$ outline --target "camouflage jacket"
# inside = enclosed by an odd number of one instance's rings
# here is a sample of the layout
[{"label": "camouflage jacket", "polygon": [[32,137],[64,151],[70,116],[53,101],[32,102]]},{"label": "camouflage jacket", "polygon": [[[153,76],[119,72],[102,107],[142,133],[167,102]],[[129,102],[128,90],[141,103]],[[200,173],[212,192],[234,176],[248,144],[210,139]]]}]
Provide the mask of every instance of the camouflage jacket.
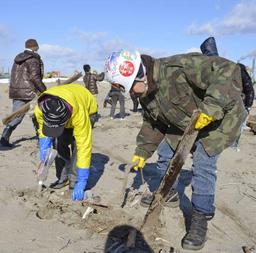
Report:
[{"label": "camouflage jacket", "polygon": [[104,74],[103,72],[99,74],[100,75],[94,73],[88,72],[86,72],[83,78],[83,83],[84,81],[85,86],[93,95],[98,94],[97,80],[98,81],[102,81],[104,78]]},{"label": "camouflage jacket", "polygon": [[163,138],[166,137],[169,144],[175,150],[184,131],[190,120],[193,110],[198,109],[203,112],[214,117],[215,121],[200,131],[198,137],[209,155],[219,154],[226,148],[233,144],[240,134],[241,126],[247,115],[242,99],[242,85],[240,69],[238,65],[226,59],[215,56],[208,57],[198,53],[189,53],[158,59],[154,59],[150,56],[142,55],[142,60],[146,68],[149,88],[145,97],[140,98],[140,102],[144,112],[143,124],[137,138],[137,147],[134,153],[148,159],[154,152]]}]

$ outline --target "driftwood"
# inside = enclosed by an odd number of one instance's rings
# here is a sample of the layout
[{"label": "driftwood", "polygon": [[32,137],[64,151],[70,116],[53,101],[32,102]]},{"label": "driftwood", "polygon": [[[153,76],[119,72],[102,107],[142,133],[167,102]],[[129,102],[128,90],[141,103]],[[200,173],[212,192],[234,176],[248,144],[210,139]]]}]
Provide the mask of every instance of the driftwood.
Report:
[{"label": "driftwood", "polygon": [[72,76],[66,80],[60,81],[58,78],[58,85],[68,84],[72,83],[77,80],[81,77],[82,77],[82,72],[75,72],[73,76]]},{"label": "driftwood", "polygon": [[[35,104],[36,106],[38,96],[36,94],[35,96],[32,101],[31,101],[27,103],[21,107],[16,111],[12,113],[6,117],[2,119],[2,122],[5,126],[6,125],[16,118],[24,115],[35,107]],[[77,72],[79,73],[76,73],[71,77],[66,80],[60,82],[60,81],[57,83],[62,84],[69,84],[75,81],[82,76],[82,72]]]},{"label": "driftwood", "polygon": [[31,108],[34,107],[37,102],[37,100],[38,96],[36,94],[33,100],[32,100],[21,107],[16,111],[12,113],[6,117],[2,119],[2,123],[5,125],[6,125],[10,122],[16,118],[20,117],[24,115],[29,111],[30,111]]},{"label": "driftwood", "polygon": [[246,125],[251,128],[251,129],[255,134],[256,132],[256,116],[254,115],[249,115],[249,116],[246,122]]},{"label": "driftwood", "polygon": [[198,135],[198,131],[194,127],[199,114],[199,111],[194,111],[193,115],[192,115],[190,123],[186,129],[176,150],[175,154],[170,163],[163,179],[162,180],[158,189],[154,195],[154,199],[149,207],[142,224],[140,229],[148,238],[152,238],[152,234],[157,226],[159,219],[160,212],[161,214],[162,207],[168,195],[170,189],[174,183],[184,164],[186,159],[189,154]]}]

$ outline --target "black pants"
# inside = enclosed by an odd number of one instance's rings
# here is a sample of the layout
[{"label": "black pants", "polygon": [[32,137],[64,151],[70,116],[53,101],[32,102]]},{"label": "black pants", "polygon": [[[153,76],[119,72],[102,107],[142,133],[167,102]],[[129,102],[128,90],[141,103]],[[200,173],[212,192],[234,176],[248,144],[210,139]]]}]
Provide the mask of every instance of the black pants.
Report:
[{"label": "black pants", "polygon": [[62,134],[62,135],[55,139],[55,144],[54,144],[58,152],[58,156],[55,160],[56,172],[56,176],[59,180],[63,181],[68,179],[70,187],[73,187],[75,183],[77,175],[76,166],[77,148],[76,150],[75,140],[73,136],[73,129],[67,129],[65,128]]}]

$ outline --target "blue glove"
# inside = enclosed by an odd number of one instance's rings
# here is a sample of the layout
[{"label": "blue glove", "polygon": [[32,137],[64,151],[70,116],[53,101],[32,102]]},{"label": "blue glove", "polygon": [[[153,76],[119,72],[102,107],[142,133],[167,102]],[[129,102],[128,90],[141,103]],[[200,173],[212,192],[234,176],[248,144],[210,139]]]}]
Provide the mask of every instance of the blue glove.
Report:
[{"label": "blue glove", "polygon": [[52,147],[52,138],[48,137],[42,137],[44,138],[40,138],[39,141],[40,157],[40,161],[44,161],[46,156],[47,150]]},{"label": "blue glove", "polygon": [[84,198],[84,191],[86,187],[88,179],[90,173],[90,169],[86,168],[84,169],[77,169],[77,178],[76,183],[73,190],[72,195],[72,200],[83,200]]}]

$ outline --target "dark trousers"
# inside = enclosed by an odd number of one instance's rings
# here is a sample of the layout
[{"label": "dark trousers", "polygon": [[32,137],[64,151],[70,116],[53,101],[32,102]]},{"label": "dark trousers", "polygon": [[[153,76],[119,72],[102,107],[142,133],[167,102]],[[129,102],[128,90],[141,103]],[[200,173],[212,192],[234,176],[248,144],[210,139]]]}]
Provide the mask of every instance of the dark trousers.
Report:
[{"label": "dark trousers", "polygon": [[73,187],[75,183],[77,175],[76,168],[76,163],[77,151],[74,138],[73,135],[73,129],[67,129],[65,128],[62,134],[62,135],[55,139],[55,144],[54,144],[58,152],[58,156],[55,160],[56,172],[56,176],[59,180],[63,181],[68,179],[70,187]]},{"label": "dark trousers", "polygon": [[115,112],[117,101],[119,101],[120,105],[120,117],[123,118],[125,117],[125,100],[124,96],[123,96],[120,91],[120,94],[116,94],[111,96],[112,102],[110,114],[111,115],[109,116],[114,118]]},{"label": "dark trousers", "polygon": [[139,104],[138,98],[136,96],[132,95],[131,94],[131,98],[133,103],[133,112],[137,112]]}]

